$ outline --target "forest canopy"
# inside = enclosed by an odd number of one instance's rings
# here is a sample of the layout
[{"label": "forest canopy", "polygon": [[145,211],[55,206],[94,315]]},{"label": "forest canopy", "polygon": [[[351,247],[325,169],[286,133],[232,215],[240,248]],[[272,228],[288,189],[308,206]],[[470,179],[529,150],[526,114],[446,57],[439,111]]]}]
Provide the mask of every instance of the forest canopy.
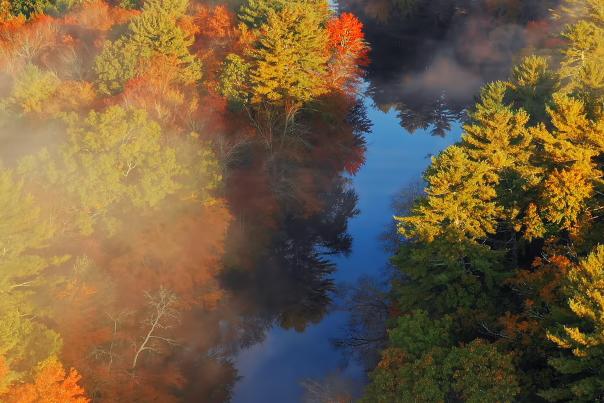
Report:
[{"label": "forest canopy", "polygon": [[[356,213],[354,193],[347,187],[343,172],[354,173],[363,162],[363,132],[354,122],[364,120],[356,99],[368,51],[360,21],[350,13],[337,14],[325,0],[219,2],[194,0],[0,0],[0,274],[0,402],[70,402],[227,401],[238,375],[230,358],[238,348],[261,340],[269,322],[300,330],[324,316],[330,297],[332,264],[314,250],[320,244],[337,253],[350,247],[345,221]],[[264,268],[275,269],[259,250],[278,249],[281,289],[274,288],[275,299],[283,302],[262,307],[238,301],[228,276],[250,277],[240,294],[253,293]],[[291,237],[307,260],[289,261]],[[289,234],[278,229],[287,225],[305,226],[305,234]]]},{"label": "forest canopy", "polygon": [[[367,281],[356,294],[373,299],[382,314],[369,318],[371,311],[358,312],[356,319],[384,328],[370,330],[383,347],[361,402],[591,402],[604,400],[604,111],[604,0],[520,1],[395,0],[332,2],[325,0],[0,0],[0,402],[227,402],[239,377],[233,358],[239,350],[263,341],[271,327],[302,332],[328,315],[336,294],[334,255],[348,255],[353,245],[347,222],[360,213],[351,180],[365,162],[366,136],[371,127],[361,95],[380,97],[366,75],[371,54],[363,23],[352,11],[359,11],[379,34],[397,25],[394,38],[400,49],[421,30],[425,35],[415,47],[445,39],[454,21],[465,21],[466,35],[484,34],[491,47],[447,47],[461,65],[487,71],[501,59],[515,59],[508,78],[484,84],[471,108],[447,111],[444,95],[437,99],[439,111],[415,119],[409,91],[396,102],[397,117],[410,129],[433,127],[437,135],[451,129],[451,120],[463,120],[461,139],[435,156],[423,176],[424,190],[409,191],[404,211],[395,217],[397,232],[393,274],[388,293]],[[522,51],[497,38],[487,25],[494,20],[522,37]]]},{"label": "forest canopy", "polygon": [[464,125],[461,141],[434,157],[424,176],[426,187],[407,215],[396,217],[399,232],[405,239],[393,261],[397,271],[391,292],[393,314],[388,331],[388,343],[364,396],[365,402],[452,401],[563,401],[586,402],[600,401],[604,392],[602,366],[602,275],[604,271],[602,228],[602,165],[604,130],[603,2],[599,0],[568,0],[551,16],[564,24],[560,48],[523,59],[513,70],[508,81],[497,81],[484,86]]}]

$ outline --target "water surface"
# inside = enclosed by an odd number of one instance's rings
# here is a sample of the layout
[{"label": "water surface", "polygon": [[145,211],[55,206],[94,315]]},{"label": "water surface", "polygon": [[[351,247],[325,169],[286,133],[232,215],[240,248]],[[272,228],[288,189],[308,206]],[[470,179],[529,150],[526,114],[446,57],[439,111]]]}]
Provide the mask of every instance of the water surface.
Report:
[{"label": "water surface", "polygon": [[[452,131],[445,137],[430,135],[430,129],[417,131],[413,136],[402,128],[395,110],[384,112],[375,106],[370,96],[364,96],[363,101],[368,110],[368,116],[373,124],[373,129],[367,136],[366,162],[358,174],[352,177],[352,186],[358,196],[358,206],[360,213],[348,222],[348,231],[353,240],[351,253],[347,256],[340,256],[333,258],[338,270],[333,274],[337,282],[353,283],[362,275],[378,276],[382,274],[390,257],[379,237],[392,221],[391,199],[403,186],[418,180],[430,161],[430,157],[457,140],[461,131],[458,123],[454,124]],[[303,389],[300,382],[308,378],[323,378],[337,370],[345,377],[353,379],[357,385],[362,384],[365,378],[363,368],[356,362],[342,363],[342,352],[334,348],[330,340],[341,333],[348,317],[346,312],[336,310],[327,315],[320,323],[309,327],[302,333],[273,326],[269,331],[265,340],[241,352],[236,359],[236,366],[242,379],[235,385],[233,403],[297,402],[303,397]]]}]

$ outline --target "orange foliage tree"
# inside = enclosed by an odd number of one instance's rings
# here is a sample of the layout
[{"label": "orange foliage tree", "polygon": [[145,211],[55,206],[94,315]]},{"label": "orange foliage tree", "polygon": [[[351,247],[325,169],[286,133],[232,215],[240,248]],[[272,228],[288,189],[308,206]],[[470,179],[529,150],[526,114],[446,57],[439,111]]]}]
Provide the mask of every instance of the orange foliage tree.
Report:
[{"label": "orange foliage tree", "polygon": [[35,377],[32,383],[20,384],[14,386],[2,397],[2,401],[6,403],[87,403],[91,401],[85,395],[85,390],[77,384],[81,379],[79,373],[73,368],[67,372],[57,358],[51,358],[39,364]]},{"label": "orange foliage tree", "polygon": [[329,39],[328,46],[332,56],[329,66],[329,83],[335,89],[339,89],[343,90],[350,89],[350,84],[357,82],[362,75],[361,67],[366,66],[369,62],[369,48],[365,39],[362,22],[354,15],[350,13],[342,13],[340,16],[329,21],[327,28]]}]

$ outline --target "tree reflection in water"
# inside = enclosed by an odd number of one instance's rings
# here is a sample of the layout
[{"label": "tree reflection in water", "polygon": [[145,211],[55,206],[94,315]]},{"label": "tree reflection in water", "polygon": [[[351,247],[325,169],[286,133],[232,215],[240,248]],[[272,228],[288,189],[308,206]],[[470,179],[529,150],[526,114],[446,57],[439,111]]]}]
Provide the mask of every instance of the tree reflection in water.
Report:
[{"label": "tree reflection in water", "polygon": [[218,327],[213,347],[195,352],[187,351],[180,359],[186,360],[186,372],[190,378],[182,394],[185,402],[197,396],[208,396],[208,403],[228,398],[238,376],[230,358],[239,351],[262,341],[273,325],[302,332],[308,325],[319,322],[330,309],[335,288],[332,273],[336,269],[329,256],[350,253],[352,240],[347,231],[348,220],[358,214],[356,194],[346,176],[355,172],[364,162],[365,136],[371,127],[361,103],[342,107],[339,99],[325,99],[322,111],[333,111],[317,121],[306,120],[304,140],[295,135],[277,142],[269,150],[263,142],[233,140],[239,145],[238,156],[229,168],[225,195],[234,219],[227,232],[223,266],[219,279],[225,298],[211,320],[205,311],[190,319],[191,332],[204,332],[202,324],[214,320]]},{"label": "tree reflection in water", "polygon": [[377,106],[384,111],[395,109],[404,129],[410,133],[420,130],[429,130],[433,135],[444,136],[451,128],[452,123],[464,119],[466,107],[472,102],[482,84],[486,82],[505,78],[514,62],[522,53],[529,53],[536,48],[545,48],[549,39],[549,9],[557,4],[557,0],[541,2],[506,2],[441,0],[433,1],[418,0],[410,1],[386,0],[343,0],[338,3],[342,9],[353,12],[360,17],[366,27],[367,37],[372,45],[371,57],[373,62],[368,68],[367,79],[370,85],[370,94]]},{"label": "tree reflection in water", "polygon": [[242,335],[241,344],[248,345],[261,340],[266,330],[274,325],[302,332],[309,324],[319,322],[330,307],[334,285],[331,275],[335,269],[328,256],[338,254],[348,254],[352,240],[347,231],[348,220],[357,215],[357,197],[344,173],[354,173],[362,163],[365,146],[364,136],[369,127],[362,105],[356,104],[345,119],[329,116],[330,123],[310,132],[303,138],[290,138],[268,153],[262,149],[250,147],[245,165],[231,175],[228,199],[237,218],[229,233],[222,284],[230,292],[232,303],[239,310]]}]

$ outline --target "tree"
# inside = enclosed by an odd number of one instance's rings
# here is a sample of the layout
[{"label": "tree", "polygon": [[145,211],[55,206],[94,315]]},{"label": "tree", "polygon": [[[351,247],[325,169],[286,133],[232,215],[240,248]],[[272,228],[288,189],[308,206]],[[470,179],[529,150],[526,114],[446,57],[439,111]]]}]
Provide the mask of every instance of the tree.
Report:
[{"label": "tree", "polygon": [[95,67],[99,89],[107,95],[122,91],[127,81],[141,73],[140,66],[156,55],[160,55],[177,60],[180,69],[179,80],[184,83],[193,83],[201,78],[201,62],[188,51],[193,42],[193,38],[189,37],[177,24],[177,19],[183,15],[188,5],[188,0],[154,0],[145,2],[142,14],[135,17],[128,26],[128,32],[113,42],[107,41],[101,53],[95,60]]},{"label": "tree", "polygon": [[27,113],[32,112],[41,113],[49,100],[58,89],[60,82],[59,78],[53,73],[49,71],[44,71],[32,64],[28,64],[16,79],[10,99],[10,102],[19,107],[23,112]]},{"label": "tree", "polygon": [[165,14],[173,18],[177,18],[185,14],[189,5],[189,0],[145,0],[143,4],[143,12],[161,13]]},{"label": "tree", "polygon": [[166,197],[181,188],[178,179],[187,170],[177,161],[175,148],[163,146],[163,136],[159,125],[149,119],[144,110],[128,110],[115,105],[102,113],[92,112],[84,119],[72,117],[68,124],[68,141],[57,153],[41,152],[38,156],[26,159],[21,169],[35,175],[43,186],[59,187],[65,193],[68,204],[61,208],[80,232],[91,234],[99,220],[111,228],[117,224],[115,213],[125,206],[138,209],[153,208]]},{"label": "tree", "polygon": [[327,26],[327,30],[329,38],[328,47],[331,54],[331,59],[329,62],[329,80],[334,89],[344,91],[351,89],[357,84],[362,75],[361,67],[367,65],[369,62],[368,56],[369,48],[365,40],[365,36],[363,30],[363,25],[357,17],[350,13],[343,13],[337,18],[331,18]]},{"label": "tree", "polygon": [[468,344],[451,350],[445,361],[445,371],[451,373],[452,381],[451,388],[454,396],[459,400],[470,403],[477,403],[486,401],[501,402],[513,402],[520,391],[518,377],[513,362],[513,354],[499,352],[493,344],[478,339]]},{"label": "tree", "polygon": [[[245,27],[241,29],[242,43],[245,45],[243,55],[229,55],[223,66],[221,77],[220,90],[230,101],[246,110],[260,134],[264,137],[268,147],[272,145],[273,133],[276,128],[282,128],[283,133],[287,134],[296,115],[305,105],[330,91],[326,80],[328,59],[328,37],[326,26],[331,13],[325,1],[302,1],[275,3],[263,1],[249,2],[248,7],[254,6],[254,13],[262,17],[258,24],[254,23],[251,30]],[[238,17],[244,21],[248,16],[247,12],[248,8],[243,7]]]},{"label": "tree", "polygon": [[454,241],[475,240],[483,238],[496,232],[497,220],[502,211],[495,201],[496,194],[494,186],[497,178],[493,173],[492,167],[482,161],[476,162],[469,159],[467,151],[459,146],[451,146],[435,159],[425,175],[425,179],[428,185],[425,198],[419,201],[413,210],[411,216],[395,218],[400,222],[400,231],[405,237],[419,241],[430,242],[439,237],[443,236]]},{"label": "tree", "polygon": [[127,81],[136,76],[136,70],[140,57],[145,57],[146,55],[141,55],[137,45],[122,38],[120,38],[113,42],[105,41],[102,52],[95,58],[95,70],[100,91],[105,94],[112,94],[121,91]]},{"label": "tree", "polygon": [[511,80],[507,85],[508,92],[505,99],[509,98],[512,104],[528,113],[530,125],[547,120],[546,108],[552,101],[554,94],[560,90],[560,79],[559,74],[551,69],[549,60],[543,57],[533,55],[525,58],[522,62],[513,68]]},{"label": "tree", "polygon": [[128,106],[148,111],[154,120],[173,127],[177,122],[181,122],[193,114],[199,106],[199,101],[195,91],[182,83],[181,67],[178,59],[173,56],[157,55],[150,58],[139,67],[139,76],[129,80],[124,89],[123,98]]},{"label": "tree", "polygon": [[250,102],[250,90],[248,86],[251,65],[240,56],[235,54],[229,54],[225,59],[220,79],[220,93],[224,96],[234,105],[244,105]]},{"label": "tree", "polygon": [[552,106],[547,108],[547,112],[554,130],[549,130],[542,124],[533,129],[533,135],[542,145],[543,152],[540,156],[543,162],[544,173],[541,188],[541,208],[546,220],[569,230],[575,230],[582,215],[588,210],[590,199],[594,191],[594,186],[598,183],[601,173],[594,161],[602,151],[599,140],[595,140],[601,132],[598,124],[587,118],[584,102],[561,94],[555,96]]},{"label": "tree", "polygon": [[516,111],[510,106],[504,104],[507,87],[504,82],[495,82],[484,87],[481,92],[481,98],[469,115],[469,122],[464,127],[464,132],[462,140],[462,145],[472,160],[478,162],[485,162],[497,172],[501,172],[513,166],[520,170],[527,165],[530,154],[531,138],[526,126],[529,120],[529,116],[523,109]]},{"label": "tree", "polygon": [[592,252],[569,271],[564,289],[568,306],[572,314],[569,320],[548,332],[548,338],[563,350],[559,357],[551,358],[549,363],[561,373],[569,376],[559,381],[555,387],[543,392],[542,396],[552,401],[567,400],[582,402],[598,401],[604,391],[603,379],[604,357],[603,351],[604,341],[604,246],[599,245]]},{"label": "tree", "polygon": [[589,111],[601,109],[600,105],[604,96],[604,70],[600,62],[604,56],[604,13],[602,13],[602,5],[600,0],[567,0],[563,5],[562,9],[563,13],[562,17],[571,18],[571,22],[562,35],[568,40],[568,44],[563,50],[564,59],[561,64],[560,73],[564,80],[565,90],[573,93],[583,99]]},{"label": "tree", "polygon": [[201,65],[195,56],[191,55],[188,48],[194,42],[177,24],[176,18],[183,14],[188,1],[171,1],[159,1],[145,3],[142,14],[135,18],[129,26],[130,34],[128,39],[138,51],[145,55],[159,54],[177,58],[182,69],[181,80],[185,82],[195,82],[201,78]]},{"label": "tree", "polygon": [[279,12],[270,9],[267,18],[267,22],[260,27],[258,42],[250,52],[252,67],[250,77],[251,85],[251,103],[275,103],[285,105],[286,120],[290,119],[303,104],[326,92],[322,79],[326,70],[327,55],[325,50],[327,46],[327,37],[324,26],[327,13],[325,7],[317,7],[313,5],[293,3],[286,6]]},{"label": "tree", "polygon": [[0,288],[4,293],[26,286],[30,283],[22,284],[19,280],[34,277],[48,266],[49,260],[37,255],[35,251],[45,249],[54,233],[55,229],[50,218],[43,215],[41,209],[37,207],[31,195],[24,193],[23,182],[14,180],[12,171],[4,169],[0,171],[0,214],[2,218],[0,222],[0,232],[1,236],[0,247],[2,252],[0,256],[1,273]]},{"label": "tree", "polygon": [[48,245],[56,230],[51,219],[43,214],[41,209],[37,207],[32,197],[24,192],[22,182],[14,180],[12,171],[4,169],[0,173],[0,347],[0,354],[10,369],[10,379],[16,379],[24,375],[38,362],[55,353],[60,346],[60,338],[56,333],[48,329],[42,322],[35,318],[38,307],[33,302],[31,298],[37,288],[42,284],[42,274],[56,259],[46,258],[44,250]]},{"label": "tree", "polygon": [[456,400],[476,403],[485,401],[512,402],[519,391],[518,382],[510,354],[500,353],[494,345],[479,339],[462,346],[450,347],[452,320],[447,317],[434,321],[424,311],[416,311],[410,314],[398,318],[396,326],[389,332],[390,346],[383,354],[382,360],[371,375],[372,381],[364,397],[363,402],[442,402],[450,400]]},{"label": "tree", "polygon": [[20,384],[14,386],[3,396],[3,401],[7,403],[87,403],[91,401],[85,396],[83,387],[77,385],[82,378],[74,368],[67,373],[57,358],[52,357],[38,364],[35,377],[32,383]]},{"label": "tree", "polygon": [[156,294],[146,293],[149,308],[151,312],[144,324],[145,333],[141,341],[138,345],[132,361],[131,370],[135,371],[139,358],[144,351],[157,352],[159,347],[156,346],[166,343],[169,345],[176,345],[175,341],[164,335],[157,334],[162,330],[168,329],[174,325],[174,322],[178,320],[178,311],[174,308],[177,301],[176,296],[170,291],[162,287]]},{"label": "tree", "polygon": [[26,23],[24,18],[13,18],[7,25],[2,27],[0,38],[2,45],[0,48],[0,67],[14,77],[18,76],[26,67],[29,64],[34,64],[45,54],[55,48],[59,39],[60,28],[57,22],[49,17],[43,15],[37,16]]},{"label": "tree", "polygon": [[218,40],[227,38],[234,34],[236,29],[235,22],[235,15],[224,5],[217,5],[211,8],[207,7],[200,8],[195,17],[197,24],[201,26],[200,35],[209,40]]},{"label": "tree", "polygon": [[51,0],[12,0],[10,7],[10,11],[13,16],[17,16],[22,15],[28,18],[36,14],[44,12],[45,8],[51,4]]},{"label": "tree", "polygon": [[[510,231],[515,232],[523,225],[528,225],[527,217],[536,212],[529,205],[534,198],[531,193],[532,187],[538,180],[538,169],[532,165],[530,160],[534,154],[534,146],[532,134],[528,127],[531,116],[523,109],[515,109],[513,104],[506,104],[510,85],[504,82],[494,82],[485,86],[481,91],[480,99],[468,114],[468,121],[463,127],[464,131],[461,144],[471,160],[480,163],[485,163],[492,168],[493,175],[497,178],[495,186],[496,198],[501,210],[500,220],[505,223]],[[531,236],[537,232],[529,230]],[[534,224],[530,229],[536,229]]]},{"label": "tree", "polygon": [[[604,266],[604,249],[599,245],[586,257],[595,245],[601,243],[602,169],[604,119],[599,83],[602,2],[598,0],[572,1],[574,17],[567,29],[568,44],[563,50],[564,58],[559,66],[537,56],[526,58],[513,70],[510,80],[484,86],[479,101],[470,110],[461,141],[440,154],[425,173],[426,193],[404,217],[397,217],[403,241],[393,262],[400,272],[394,279],[392,293],[394,317],[389,330],[389,341],[366,393],[366,401],[508,401],[512,400],[595,401],[603,398],[604,375],[601,370],[601,302],[599,272]],[[449,319],[452,324],[445,333],[441,325]]]},{"label": "tree", "polygon": [[325,0],[296,0],[292,1],[282,0],[247,0],[241,7],[238,13],[240,20],[252,29],[257,29],[267,22],[268,17],[271,12],[279,13],[285,7],[289,4],[295,3],[309,5],[313,8],[321,8],[326,6]]}]

